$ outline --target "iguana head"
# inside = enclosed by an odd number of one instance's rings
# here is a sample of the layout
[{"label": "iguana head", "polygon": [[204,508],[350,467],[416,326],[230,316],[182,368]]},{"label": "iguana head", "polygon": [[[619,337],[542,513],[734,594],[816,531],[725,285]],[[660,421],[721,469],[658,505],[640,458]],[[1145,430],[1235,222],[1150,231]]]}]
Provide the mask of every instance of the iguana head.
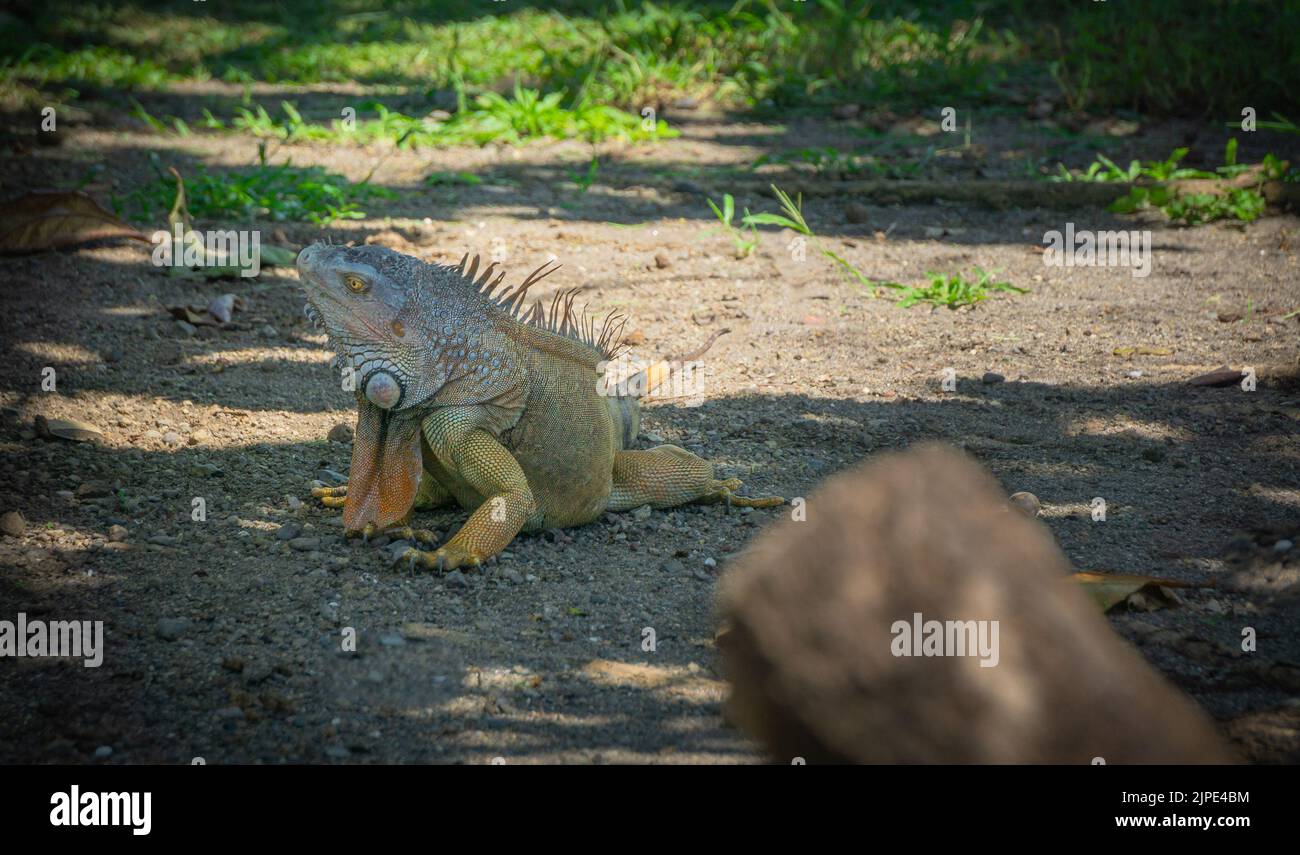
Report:
[{"label": "iguana head", "polygon": [[324,328],[340,359],[340,367],[355,371],[356,388],[374,405],[385,410],[405,409],[427,399],[445,380],[445,366],[439,366],[426,329],[429,317],[422,317],[414,300],[426,265],[415,259],[382,247],[370,246],[349,247],[318,243],[301,250],[296,263],[308,301],[306,314]]},{"label": "iguana head", "polygon": [[376,246],[347,247],[317,243],[302,250],[297,261],[301,284],[307,295],[306,315],[325,330],[344,370],[355,371],[358,413],[349,486],[343,516],[346,528],[359,531],[369,526],[385,527],[403,519],[413,504],[422,475],[419,438],[420,416],[410,408],[432,396],[446,379],[447,371],[435,364],[438,360],[424,331],[411,319],[418,318],[422,262]]}]

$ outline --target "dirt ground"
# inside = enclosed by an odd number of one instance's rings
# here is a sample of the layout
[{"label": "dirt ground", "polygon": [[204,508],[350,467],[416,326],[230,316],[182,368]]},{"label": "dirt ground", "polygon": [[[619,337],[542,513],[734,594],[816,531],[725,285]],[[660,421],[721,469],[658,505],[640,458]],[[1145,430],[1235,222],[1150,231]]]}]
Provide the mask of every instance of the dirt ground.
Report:
[{"label": "dirt ground", "polygon": [[[851,284],[809,246],[805,260],[792,258],[789,234],[767,231],[755,255],[738,260],[706,208],[756,156],[777,146],[835,144],[848,134],[843,123],[804,121],[784,128],[682,116],[683,138],[648,146],[601,145],[601,172],[585,194],[573,182],[591,156],[579,142],[412,153],[271,144],[272,156],[364,177],[399,191],[398,200],[368,205],[370,217],[329,227],[333,240],[379,243],[432,261],[503,252],[517,279],[553,254],[566,266],[539,293],[581,285],[593,308],[625,310],[637,357],[682,353],[728,327],[707,356],[703,404],[659,400],[646,406],[642,442],[672,442],[715,461],[753,494],[808,495],[827,475],[921,440],[948,440],[979,458],[1008,490],[1036,493],[1047,524],[1076,568],[1211,582],[1215,587],[1180,590],[1176,607],[1115,615],[1114,626],[1215,717],[1251,760],[1300,760],[1300,547],[1300,473],[1300,390],[1296,369],[1300,298],[1300,219],[1276,213],[1248,226],[1171,227],[1158,217],[1118,218],[1101,211],[993,210],[952,206],[859,206],[843,197],[808,199],[805,212],[825,243],[875,278],[918,282],[926,271],[992,269],[1030,293],[997,296],[973,309],[900,308]],[[761,751],[722,719],[725,690],[713,644],[715,578],[760,528],[789,508],[743,512],[715,506],[606,517],[584,528],[521,537],[483,572],[409,575],[390,563],[399,543],[344,541],[339,516],[308,498],[311,482],[346,475],[351,446],[326,435],[353,420],[350,396],[338,389],[323,335],[305,319],[295,271],[269,268],[256,282],[165,278],[138,244],[8,258],[0,302],[0,511],[20,510],[26,529],[0,539],[0,615],[105,621],[104,666],[53,659],[0,659],[0,762],[219,763],[762,762]],[[92,121],[0,164],[4,195],[76,181],[94,162],[105,165],[87,191],[101,199],[147,177],[146,150],[180,166],[251,163],[257,142],[244,137],[158,138],[120,121],[116,128]],[[1045,267],[1041,236],[1069,222],[1080,228],[1151,228],[1154,268],[1145,280],[1122,268]],[[1059,148],[1060,134],[995,119],[975,155],[936,159],[936,174],[960,181],[1015,174],[1022,156]],[[1113,156],[1160,157],[1189,138],[1216,153],[1221,143],[1175,123],[1114,140]],[[166,307],[207,302],[230,291],[247,304],[223,327],[180,328]],[[1224,364],[1257,369],[1258,389],[1189,387],[1187,379]],[[102,433],[91,443],[37,437],[35,416],[87,421]],[[310,223],[270,224],[263,239],[300,247],[323,235]],[[472,170],[485,178],[478,187],[423,187],[429,170]],[[423,514],[419,523],[450,535],[465,513]],[[737,207],[775,211],[772,199],[746,192]],[[1257,629],[1258,651],[1241,652],[1242,628]],[[41,391],[42,368],[56,369],[57,392]],[[356,653],[339,645],[346,627],[358,633]],[[1093,497],[1105,498],[1106,521],[1092,520]],[[192,519],[195,498],[203,498],[207,520]],[[643,650],[644,629],[653,628],[657,649]],[[957,391],[940,388],[951,367]]]}]

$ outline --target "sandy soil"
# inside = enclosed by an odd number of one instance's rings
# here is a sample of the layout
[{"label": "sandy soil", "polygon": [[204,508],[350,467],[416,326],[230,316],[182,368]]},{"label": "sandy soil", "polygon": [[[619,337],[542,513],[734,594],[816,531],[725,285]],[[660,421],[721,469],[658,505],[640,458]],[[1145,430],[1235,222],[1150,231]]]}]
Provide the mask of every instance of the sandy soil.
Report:
[{"label": "sandy soil", "polygon": [[[0,659],[0,762],[492,762],[757,762],[763,755],[721,717],[725,689],[713,644],[715,575],[780,509],[729,513],[717,506],[609,516],[585,528],[521,537],[483,573],[410,576],[390,565],[394,544],[344,542],[339,517],[306,498],[313,479],[347,471],[351,447],[326,435],[353,416],[331,373],[322,335],[305,320],[294,271],[271,268],[255,282],[168,279],[150,265],[143,246],[106,245],[8,259],[0,303],[0,511],[20,510],[26,528],[0,540],[0,617],[104,620],[107,648],[102,668],[56,659]],[[791,235],[768,231],[754,256],[737,260],[700,195],[719,195],[756,155],[774,146],[862,139],[844,123],[795,123],[783,130],[706,116],[686,123],[684,138],[653,146],[604,145],[597,182],[584,194],[574,184],[592,153],[578,142],[429,153],[271,145],[273,158],[326,165],[359,180],[382,158],[373,178],[401,196],[329,231],[334,239],[379,243],[434,261],[498,252],[520,276],[554,253],[565,266],[540,292],[583,285],[593,307],[626,310],[637,356],[677,354],[730,327],[708,355],[704,404],[661,401],[646,407],[643,441],[671,441],[715,461],[753,492],[805,497],[826,476],[885,450],[936,438],[965,447],[1011,491],[1029,490],[1043,501],[1043,519],[1077,568],[1209,581],[1216,587],[1181,591],[1178,607],[1116,615],[1114,625],[1214,715],[1252,759],[1294,762],[1300,739],[1300,549],[1274,551],[1278,540],[1300,542],[1300,387],[1295,378],[1300,286],[1295,215],[1190,229],[1084,211],[858,206],[843,198],[810,199],[806,214],[827,245],[876,278],[918,282],[926,271],[993,269],[1030,294],[997,296],[974,309],[902,309],[851,284],[809,246],[803,261],[792,258]],[[118,122],[69,128],[57,146],[30,149],[0,165],[4,193],[76,181],[93,162],[106,165],[88,191],[102,199],[149,175],[143,153],[157,149],[166,163],[248,164],[257,143],[240,137],[156,138]],[[1151,228],[1154,269],[1144,280],[1121,268],[1046,268],[1041,236],[1072,221],[1079,228]],[[936,159],[935,173],[959,181],[1016,174],[1018,159],[1048,152],[1060,136],[1008,119],[991,129],[977,154]],[[182,330],[166,307],[206,302],[231,291],[247,303],[226,326]],[[1189,387],[1187,379],[1223,364],[1257,369],[1258,389]],[[1115,143],[1154,158],[1196,132],[1164,124]],[[36,437],[35,416],[88,421],[103,435],[85,444]],[[314,225],[271,224],[263,238],[297,247],[322,236]],[[423,187],[429,170],[473,170],[485,176],[478,187]],[[420,522],[448,535],[466,515],[438,512]],[[1240,652],[1242,627],[1258,629],[1258,652]],[[748,193],[737,205],[775,211],[772,200]],[[56,369],[57,391],[41,391],[42,368]],[[357,652],[341,650],[341,633],[356,629]],[[1091,519],[1093,497],[1106,499],[1106,521]],[[956,391],[940,388],[946,368],[956,373]],[[653,628],[657,649],[643,649],[644,629]]]}]

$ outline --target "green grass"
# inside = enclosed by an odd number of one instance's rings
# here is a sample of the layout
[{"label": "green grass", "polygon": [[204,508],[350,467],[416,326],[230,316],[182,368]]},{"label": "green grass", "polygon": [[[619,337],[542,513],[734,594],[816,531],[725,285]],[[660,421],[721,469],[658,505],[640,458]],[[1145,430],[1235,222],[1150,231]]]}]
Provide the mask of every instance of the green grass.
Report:
[{"label": "green grass", "polygon": [[770,164],[792,165],[798,168],[807,168],[819,177],[842,179],[869,177],[889,179],[907,179],[919,177],[935,153],[934,147],[928,147],[925,156],[918,162],[902,162],[885,158],[862,150],[845,151],[831,147],[805,147],[760,156],[752,164],[753,169]]},{"label": "green grass", "polygon": [[432,186],[476,186],[482,184],[482,179],[473,173],[463,172],[436,171],[425,177],[425,184]]},{"label": "green grass", "polygon": [[110,4],[50,0],[33,6],[33,21],[0,15],[0,82],[40,87],[150,89],[185,80],[284,83],[357,82],[367,87],[388,86],[416,94],[453,90],[472,104],[475,95],[504,90],[514,79],[539,92],[565,92],[572,101],[617,107],[633,112],[686,95],[770,111],[819,110],[836,103],[933,109],[945,104],[969,107],[1046,94],[1076,109],[1104,112],[1120,109],[1227,119],[1239,115],[1245,96],[1263,117],[1276,110],[1294,116],[1300,98],[1291,71],[1300,65],[1300,4],[1223,0],[1127,0],[1123,3],[1040,4],[1029,0],[937,0],[923,4],[901,0],[709,0],[627,3],[616,0],[509,1],[467,0],[349,0],[345,2],[224,0],[220,4],[141,0]]},{"label": "green grass", "polygon": [[[395,198],[396,194],[389,190],[364,183],[353,184],[345,178],[318,167],[295,167],[290,164],[273,165],[262,162],[252,167],[213,173],[201,166],[184,179],[189,212],[195,217],[212,220],[235,220],[308,221],[325,226],[338,219],[360,219],[366,217],[361,205],[374,200]],[[156,155],[150,157],[157,174],[156,180],[121,196],[112,197],[112,205],[116,213],[139,222],[155,221],[169,210],[175,198],[175,181],[162,172]]]},{"label": "green grass", "polygon": [[[354,121],[348,123],[341,117],[324,124],[305,120],[294,102],[281,101],[278,115],[273,115],[261,104],[238,108],[236,116],[224,121],[206,110],[198,128],[213,131],[236,131],[259,137],[296,141],[367,144],[383,140],[404,148],[497,142],[514,144],[537,138],[581,138],[594,143],[614,138],[634,142],[672,138],[679,135],[662,120],[651,122],[613,107],[588,103],[563,107],[564,93],[545,93],[516,86],[510,98],[491,92],[478,95],[471,106],[441,118],[411,116],[391,110],[376,99],[362,102]],[[136,102],[132,113],[155,131],[189,135],[191,126],[177,118],[162,119],[152,116]],[[374,118],[363,118],[362,113],[373,113]]]}]

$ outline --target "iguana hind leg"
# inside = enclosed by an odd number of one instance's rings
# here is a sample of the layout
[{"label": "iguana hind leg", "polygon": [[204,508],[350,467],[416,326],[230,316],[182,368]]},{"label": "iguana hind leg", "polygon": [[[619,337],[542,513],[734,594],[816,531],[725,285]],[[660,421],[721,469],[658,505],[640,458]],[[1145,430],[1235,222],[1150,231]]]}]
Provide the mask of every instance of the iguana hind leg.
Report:
[{"label": "iguana hind leg", "polygon": [[750,498],[734,495],[742,482],[738,479],[721,480],[714,478],[713,464],[677,446],[663,445],[652,449],[621,451],[616,454],[613,475],[613,487],[607,509],[613,511],[629,510],[647,504],[657,508],[667,508],[689,503],[709,503],[724,502],[733,506],[765,508],[784,504],[784,499],[777,497]]}]

